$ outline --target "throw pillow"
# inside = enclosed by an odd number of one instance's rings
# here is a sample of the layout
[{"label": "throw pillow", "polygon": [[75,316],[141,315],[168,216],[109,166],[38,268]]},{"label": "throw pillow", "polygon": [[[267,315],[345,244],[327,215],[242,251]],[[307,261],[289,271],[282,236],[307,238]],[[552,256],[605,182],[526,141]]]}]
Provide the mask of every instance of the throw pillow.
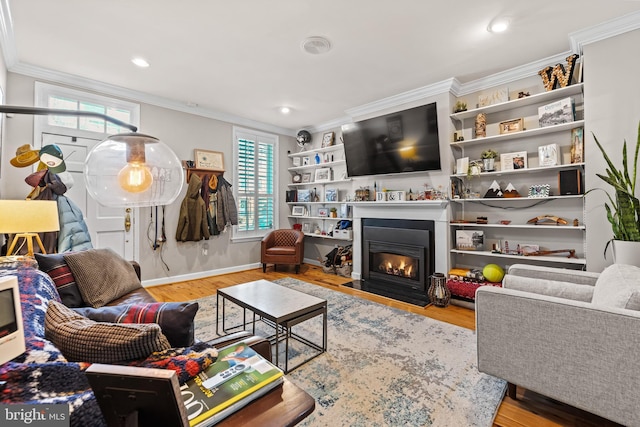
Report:
[{"label": "throw pillow", "polygon": [[54,283],[62,301],[67,307],[81,307],[86,305],[81,295],[73,275],[68,265],[64,259],[63,254],[49,254],[33,253],[36,259],[40,270],[50,276]]},{"label": "throw pillow", "polygon": [[156,323],[160,325],[163,333],[167,338],[172,347],[187,347],[194,344],[194,326],[193,321],[199,307],[198,302],[185,303],[159,303],[107,306],[96,308],[86,307],[73,309],[74,311],[92,320],[100,322],[125,323]]},{"label": "throw pillow", "polygon": [[592,302],[595,305],[606,307],[625,308],[634,293],[640,289],[640,268],[634,266],[621,264],[614,264],[607,267],[600,275],[595,285]]},{"label": "throw pillow", "polygon": [[76,280],[77,285],[84,300],[89,305],[95,308],[100,307],[142,286],[132,265],[109,248],[104,249],[92,249],[79,252],[64,254],[64,258]]},{"label": "throw pillow", "polygon": [[81,361],[95,363],[111,363],[134,360],[147,357],[154,352],[170,349],[170,344],[157,324],[122,324],[95,322],[82,316],[64,305],[55,301],[50,301],[45,317],[45,337],[54,343],[66,358],[70,361]]}]

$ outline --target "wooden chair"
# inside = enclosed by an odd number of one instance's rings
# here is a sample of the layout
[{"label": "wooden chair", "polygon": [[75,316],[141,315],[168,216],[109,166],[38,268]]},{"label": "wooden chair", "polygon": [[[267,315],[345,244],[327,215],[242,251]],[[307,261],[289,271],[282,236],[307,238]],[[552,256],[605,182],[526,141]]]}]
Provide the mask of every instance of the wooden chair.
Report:
[{"label": "wooden chair", "polygon": [[261,242],[261,260],[263,267],[263,272],[266,272],[266,265],[270,263],[274,264],[274,271],[277,264],[282,264],[295,265],[295,272],[299,273],[301,264],[303,263],[304,255],[304,232],[292,229],[279,229],[274,230],[263,238]]}]

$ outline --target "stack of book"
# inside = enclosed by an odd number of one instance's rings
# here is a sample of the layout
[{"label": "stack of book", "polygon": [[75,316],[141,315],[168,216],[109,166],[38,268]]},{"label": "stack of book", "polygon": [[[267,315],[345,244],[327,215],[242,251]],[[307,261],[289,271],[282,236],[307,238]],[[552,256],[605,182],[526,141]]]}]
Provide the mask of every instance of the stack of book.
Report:
[{"label": "stack of book", "polygon": [[219,350],[217,361],[204,371],[188,381],[180,389],[186,408],[190,427],[204,427],[213,425],[225,418],[282,383],[284,374],[282,370],[258,354],[242,341]]},{"label": "stack of book", "polygon": [[452,299],[456,299],[471,302],[475,302],[475,291],[481,286],[496,286],[500,287],[503,285],[499,282],[490,282],[486,280],[482,273],[482,269],[457,268],[453,268],[448,272],[447,286],[451,293]]}]

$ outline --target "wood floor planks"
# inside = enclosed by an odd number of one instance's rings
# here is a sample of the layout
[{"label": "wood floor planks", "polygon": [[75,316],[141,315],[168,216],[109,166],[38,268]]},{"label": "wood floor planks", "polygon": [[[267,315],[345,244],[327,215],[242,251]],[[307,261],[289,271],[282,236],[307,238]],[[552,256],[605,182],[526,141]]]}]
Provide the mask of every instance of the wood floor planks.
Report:
[{"label": "wood floor planks", "polygon": [[[293,268],[281,267],[275,272],[271,266],[264,274],[261,269],[257,269],[152,287],[146,288],[157,300],[166,302],[191,300],[215,294],[217,289],[260,279],[273,280],[288,277],[293,277],[311,283],[421,315],[469,329],[475,330],[475,312],[469,309],[451,305],[446,308],[431,306],[425,308],[387,298],[345,286],[351,279],[324,273],[321,268],[304,264],[299,274],[295,274]],[[617,424],[580,410],[560,403],[519,387],[516,401],[505,396],[497,414],[493,426],[508,427],[551,427],[564,426],[587,427],[608,427],[619,426]]]}]

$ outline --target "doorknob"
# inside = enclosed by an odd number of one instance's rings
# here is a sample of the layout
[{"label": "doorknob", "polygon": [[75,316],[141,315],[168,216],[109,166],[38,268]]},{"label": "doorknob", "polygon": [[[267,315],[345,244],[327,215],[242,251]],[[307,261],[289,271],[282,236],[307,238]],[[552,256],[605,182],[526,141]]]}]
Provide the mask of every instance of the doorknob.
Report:
[{"label": "doorknob", "polygon": [[131,209],[127,207],[126,212],[124,225],[125,227],[125,231],[128,232],[130,231],[131,225],[131,219],[130,215]]}]

